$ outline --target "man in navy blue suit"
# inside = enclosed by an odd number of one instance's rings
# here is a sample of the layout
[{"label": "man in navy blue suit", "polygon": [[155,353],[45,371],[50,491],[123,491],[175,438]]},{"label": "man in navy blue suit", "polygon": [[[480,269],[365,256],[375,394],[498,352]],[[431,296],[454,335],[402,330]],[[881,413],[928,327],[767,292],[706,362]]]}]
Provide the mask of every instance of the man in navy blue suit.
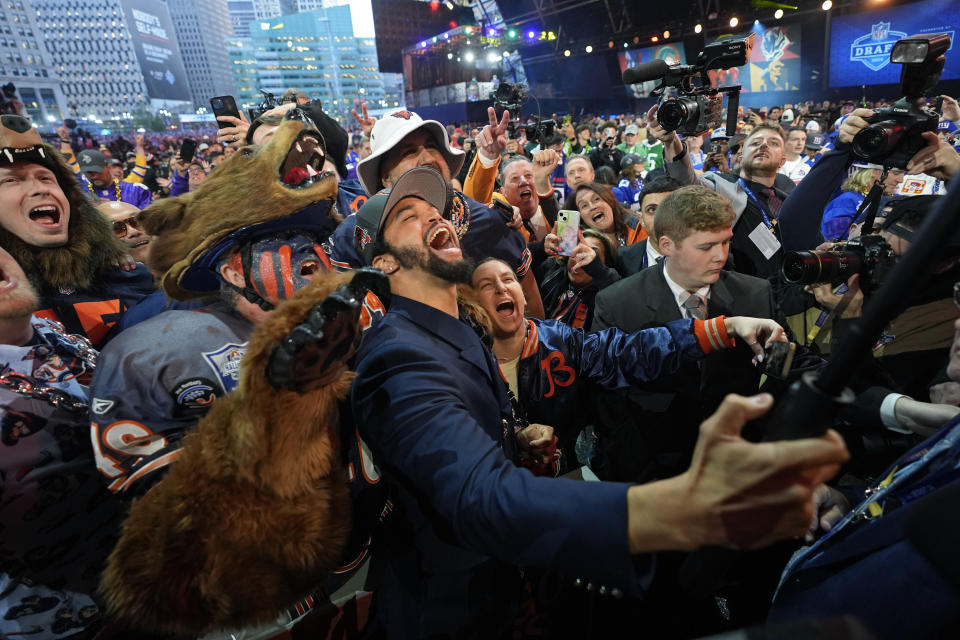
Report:
[{"label": "man in navy blue suit", "polygon": [[448,187],[439,173],[421,166],[402,175],[386,198],[369,201],[357,215],[357,245],[365,260],[389,274],[392,294],[389,312],[366,333],[355,363],[356,378],[349,397],[359,431],[391,492],[396,511],[391,528],[375,542],[374,554],[380,565],[374,607],[387,637],[497,637],[508,631],[517,609],[520,566],[552,567],[640,597],[652,572],[653,557],[639,553],[668,549],[691,549],[705,544],[753,548],[782,537],[805,533],[812,517],[812,491],[848,456],[838,436],[782,443],[750,444],[737,436],[744,423],[766,412],[773,402],[769,396],[730,397],[705,424],[691,468],[680,476],[642,486],[537,477],[515,465],[517,447],[511,406],[494,357],[459,315],[456,284],[468,280],[473,266],[463,258],[455,229],[447,217]]}]

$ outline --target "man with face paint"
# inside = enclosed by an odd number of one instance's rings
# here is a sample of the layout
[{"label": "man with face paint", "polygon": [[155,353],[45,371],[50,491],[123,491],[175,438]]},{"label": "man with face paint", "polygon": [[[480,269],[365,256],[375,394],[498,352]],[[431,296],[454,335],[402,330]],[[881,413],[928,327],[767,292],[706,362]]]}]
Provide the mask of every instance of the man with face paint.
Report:
[{"label": "man with face paint", "polygon": [[327,270],[328,264],[319,243],[320,237],[309,221],[279,220],[232,232],[191,266],[183,278],[194,286],[215,278],[220,290],[220,299],[199,310],[168,310],[121,333],[102,357],[102,365],[91,383],[94,443],[102,453],[98,458],[99,470],[108,477],[110,490],[130,496],[140,494],[161,478],[158,471],[177,458],[184,433],[211,408],[216,399],[232,391],[239,382],[239,366],[256,325],[266,318],[275,305],[306,285],[316,273]]}]

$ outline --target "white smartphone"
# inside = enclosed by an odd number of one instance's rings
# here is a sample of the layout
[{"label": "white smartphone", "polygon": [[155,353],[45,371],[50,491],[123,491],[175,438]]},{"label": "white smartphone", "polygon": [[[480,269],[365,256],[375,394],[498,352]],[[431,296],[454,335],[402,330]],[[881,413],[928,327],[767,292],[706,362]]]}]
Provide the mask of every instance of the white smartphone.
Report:
[{"label": "white smartphone", "polygon": [[556,228],[556,234],[560,239],[558,251],[558,255],[571,256],[574,250],[579,244],[579,231],[580,215],[578,211],[574,210],[560,210],[558,214]]}]

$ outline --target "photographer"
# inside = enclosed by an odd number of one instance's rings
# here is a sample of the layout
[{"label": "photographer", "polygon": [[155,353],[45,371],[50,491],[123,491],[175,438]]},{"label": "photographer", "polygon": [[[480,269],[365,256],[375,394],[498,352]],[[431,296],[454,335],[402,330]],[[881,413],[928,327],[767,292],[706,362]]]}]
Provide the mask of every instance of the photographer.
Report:
[{"label": "photographer", "polygon": [[600,141],[600,146],[589,153],[588,156],[595,170],[603,166],[607,166],[611,168],[615,175],[619,174],[624,153],[616,147],[617,126],[612,122],[606,122],[601,126]]},{"label": "photographer", "polygon": [[664,143],[665,166],[668,175],[684,185],[701,184],[717,192],[730,201],[736,214],[730,251],[735,271],[768,279],[778,274],[782,261],[783,228],[778,224],[780,209],[789,192],[776,183],[776,177],[785,160],[785,142],[780,129],[764,125],[758,126],[743,142],[743,160],[739,175],[707,172],[698,177],[694,169],[685,145],[674,132],[665,132],[656,119],[658,107],[654,106],[647,113],[647,130]]},{"label": "photographer", "polygon": [[[960,253],[960,238],[948,242],[939,255],[931,256],[927,274],[904,294],[907,308],[894,319],[872,355],[901,392],[924,401],[928,399],[927,387],[942,366],[952,342],[957,311],[953,301],[953,283],[960,278],[960,267],[956,264]],[[912,238],[932,209],[939,196],[917,196],[892,201],[878,234],[890,247],[897,257],[910,248]],[[808,285],[807,290],[814,295],[820,306],[834,313],[831,342],[837,344],[848,338],[852,329],[852,322],[861,315],[864,297],[860,286],[863,275],[855,275],[850,280],[845,294],[834,293],[835,284]]]}]

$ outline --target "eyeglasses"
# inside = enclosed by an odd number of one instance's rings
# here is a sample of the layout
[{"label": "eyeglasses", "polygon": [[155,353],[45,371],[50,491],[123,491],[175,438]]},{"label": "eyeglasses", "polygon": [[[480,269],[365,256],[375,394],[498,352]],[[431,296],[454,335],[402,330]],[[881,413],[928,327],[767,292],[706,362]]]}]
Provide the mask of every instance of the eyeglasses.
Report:
[{"label": "eyeglasses", "polygon": [[132,216],[126,219],[113,222],[113,229],[117,238],[123,238],[127,236],[128,232],[128,226],[139,231],[144,231],[140,224],[136,219],[136,216]]}]

